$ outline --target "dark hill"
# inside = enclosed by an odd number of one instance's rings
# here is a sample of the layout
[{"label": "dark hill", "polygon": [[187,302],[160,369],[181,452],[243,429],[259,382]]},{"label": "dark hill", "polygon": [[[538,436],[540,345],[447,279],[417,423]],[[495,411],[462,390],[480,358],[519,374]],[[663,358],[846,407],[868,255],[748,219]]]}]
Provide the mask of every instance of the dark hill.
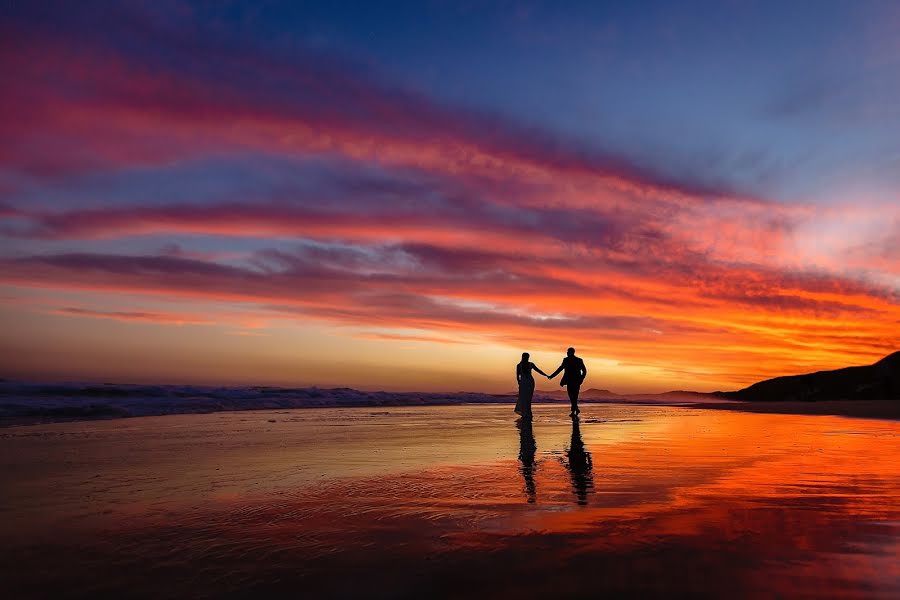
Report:
[{"label": "dark hill", "polygon": [[800,401],[900,399],[900,350],[871,365],[852,367],[793,376],[784,376],[759,382],[739,391],[731,392],[717,392],[716,395],[731,399],[751,401]]}]

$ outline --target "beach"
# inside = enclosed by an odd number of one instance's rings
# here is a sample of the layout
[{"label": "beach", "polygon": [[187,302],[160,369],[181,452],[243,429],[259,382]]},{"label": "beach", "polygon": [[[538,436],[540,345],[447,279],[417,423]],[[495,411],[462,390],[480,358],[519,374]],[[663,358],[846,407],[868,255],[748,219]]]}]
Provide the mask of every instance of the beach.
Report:
[{"label": "beach", "polygon": [[824,400],[820,401],[761,401],[753,402],[741,401],[712,404],[708,403],[702,403],[690,404],[692,408],[722,410],[757,413],[807,415],[825,415],[880,419],[889,419],[896,420],[900,419],[900,400]]},{"label": "beach", "polygon": [[237,597],[260,593],[313,597],[525,597],[618,594],[760,597],[783,596],[898,597],[900,585],[900,423],[886,420],[748,413],[663,406],[587,405],[576,428],[559,406],[536,406],[532,428],[516,423],[509,406],[473,406],[319,409],[164,416],[6,428],[0,434],[2,578],[15,597],[87,597],[95,595]]}]

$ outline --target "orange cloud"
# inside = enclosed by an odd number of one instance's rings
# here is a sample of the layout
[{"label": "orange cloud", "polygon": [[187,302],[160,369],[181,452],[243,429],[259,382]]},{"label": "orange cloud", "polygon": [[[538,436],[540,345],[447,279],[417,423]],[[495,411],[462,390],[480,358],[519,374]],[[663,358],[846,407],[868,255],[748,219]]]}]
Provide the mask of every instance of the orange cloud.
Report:
[{"label": "orange cloud", "polygon": [[[423,331],[422,335],[366,334],[388,344],[405,341],[460,343],[472,337],[517,347],[552,347],[573,344],[609,361],[646,366],[688,382],[698,379],[732,386],[775,374],[869,362],[900,346],[896,241],[896,207],[868,213],[851,204],[828,211],[760,199],[665,178],[606,152],[581,147],[512,123],[441,106],[422,96],[393,88],[373,77],[309,60],[286,63],[261,55],[198,48],[197,64],[219,64],[231,77],[155,69],[137,57],[112,56],[92,44],[75,45],[2,28],[3,87],[0,161],[25,178],[59,182],[75,175],[254,153],[289,158],[323,157],[428,179],[424,186],[385,195],[370,187],[348,191],[346,202],[306,197],[288,186],[260,199],[249,196],[137,204],[112,199],[88,207],[74,201],[54,210],[17,203],[11,191],[0,208],[0,234],[35,251],[10,253],[0,260],[0,282],[56,290],[88,290],[247,306],[247,314],[224,314],[221,318],[241,335],[252,334],[271,319],[313,320],[331,325]],[[289,237],[296,241],[260,251],[216,253],[181,249],[154,254],[122,251],[136,236],[216,237],[220,239]],[[135,310],[105,311],[94,308],[62,308],[57,314],[160,324],[221,322],[205,316]],[[116,253],[101,250],[108,239],[118,242]],[[87,251],[59,250],[65,241]],[[875,228],[881,219],[895,226]]]}]

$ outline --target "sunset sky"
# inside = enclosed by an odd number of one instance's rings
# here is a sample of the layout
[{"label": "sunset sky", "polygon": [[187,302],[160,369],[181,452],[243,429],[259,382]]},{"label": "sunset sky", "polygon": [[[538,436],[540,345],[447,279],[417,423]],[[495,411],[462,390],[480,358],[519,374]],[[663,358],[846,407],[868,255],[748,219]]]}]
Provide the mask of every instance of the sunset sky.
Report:
[{"label": "sunset sky", "polygon": [[345,386],[365,389],[509,391],[515,387],[514,366],[523,350],[547,371],[574,345],[591,371],[585,386],[621,392],[734,389],[771,376],[874,362],[900,346],[900,2],[586,2],[581,6],[551,2],[247,2],[2,2],[0,13],[0,377],[34,380]]}]

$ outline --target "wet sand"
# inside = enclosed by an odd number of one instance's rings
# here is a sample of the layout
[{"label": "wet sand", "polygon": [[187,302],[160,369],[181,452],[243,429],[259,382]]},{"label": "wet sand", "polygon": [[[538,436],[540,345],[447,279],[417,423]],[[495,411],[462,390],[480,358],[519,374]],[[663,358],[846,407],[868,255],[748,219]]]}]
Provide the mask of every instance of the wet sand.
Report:
[{"label": "wet sand", "polygon": [[0,576],[13,596],[246,597],[260,592],[294,597],[587,597],[600,595],[774,597],[899,597],[900,587],[900,422],[838,417],[765,414],[658,406],[588,405],[575,428],[560,406],[538,406],[533,426],[516,426],[510,407],[484,406],[372,409],[320,409],[186,415],[10,428],[0,431]]},{"label": "wet sand", "polygon": [[692,408],[738,411],[743,412],[777,414],[816,415],[830,415],[863,418],[886,419],[900,420],[900,400],[863,400],[849,401],[822,401],[806,402],[800,401],[780,402],[729,402],[710,404],[691,404]]}]

